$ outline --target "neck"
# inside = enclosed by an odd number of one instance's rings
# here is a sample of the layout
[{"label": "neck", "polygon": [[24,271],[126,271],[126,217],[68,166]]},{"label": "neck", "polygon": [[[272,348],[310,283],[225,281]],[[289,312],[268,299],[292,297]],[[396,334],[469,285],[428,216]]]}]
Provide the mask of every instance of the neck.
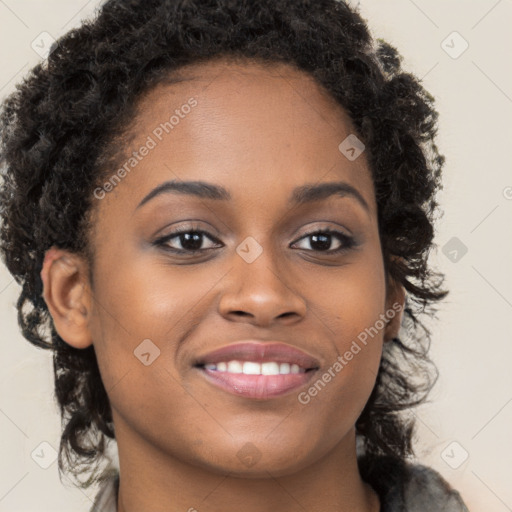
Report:
[{"label": "neck", "polygon": [[245,512],[266,512],[271,509],[286,512],[320,511],[325,512],[378,512],[380,508],[378,497],[372,488],[361,479],[357,464],[354,430],[331,451],[315,462],[292,474],[277,476],[265,470],[266,476],[259,478],[247,478],[194,465],[162,452],[154,446],[143,441],[133,432],[125,428],[115,428],[119,453],[120,481],[117,512],[133,512],[144,510],[155,512],[167,512],[171,509],[189,511],[223,510],[223,512],[239,512],[242,507]]}]

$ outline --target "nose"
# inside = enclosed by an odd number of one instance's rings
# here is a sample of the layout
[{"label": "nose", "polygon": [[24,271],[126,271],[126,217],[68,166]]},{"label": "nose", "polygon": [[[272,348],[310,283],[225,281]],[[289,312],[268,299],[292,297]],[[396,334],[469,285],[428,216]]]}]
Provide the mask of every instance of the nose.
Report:
[{"label": "nose", "polygon": [[275,255],[268,250],[264,250],[256,260],[250,263],[247,262],[237,254],[234,255],[234,261],[231,270],[223,281],[223,291],[219,304],[219,313],[228,320],[248,323],[259,326],[269,327],[276,323],[288,325],[300,321],[306,314],[306,303],[300,292],[293,287],[294,278],[290,271],[283,271],[283,264],[278,264]]}]

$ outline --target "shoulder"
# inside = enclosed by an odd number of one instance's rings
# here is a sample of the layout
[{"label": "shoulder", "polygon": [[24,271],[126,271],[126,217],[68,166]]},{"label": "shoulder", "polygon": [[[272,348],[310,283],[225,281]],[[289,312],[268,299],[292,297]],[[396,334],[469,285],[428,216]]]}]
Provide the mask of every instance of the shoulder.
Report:
[{"label": "shoulder", "polygon": [[409,465],[408,472],[407,485],[405,486],[404,493],[405,500],[408,506],[408,510],[415,511],[432,510],[450,512],[469,512],[459,493],[454,489],[442,478],[440,474],[432,469],[422,465]]},{"label": "shoulder", "polygon": [[409,466],[407,484],[404,491],[405,500],[411,511],[420,510],[424,510],[425,503],[429,503],[430,510],[436,510],[448,512],[469,512],[459,493],[448,484],[441,476],[441,475],[432,469],[418,464]]},{"label": "shoulder", "polygon": [[[389,457],[379,457],[375,458],[359,457],[359,465],[362,476],[375,490],[379,496],[381,503],[381,512],[469,512],[459,493],[448,484],[438,472],[424,465],[408,463]],[[114,473],[102,480],[93,505],[89,512],[117,512],[117,500],[119,484],[119,473]]]},{"label": "shoulder", "polygon": [[469,512],[459,493],[449,485],[436,470],[420,464],[414,464],[388,457],[368,458],[362,457],[359,461],[360,470],[363,478],[374,488],[381,500],[381,512],[405,511],[410,512]]},{"label": "shoulder", "polygon": [[89,512],[117,512],[117,504],[119,484],[119,472],[114,472],[100,480],[100,486],[95,498],[93,505]]}]

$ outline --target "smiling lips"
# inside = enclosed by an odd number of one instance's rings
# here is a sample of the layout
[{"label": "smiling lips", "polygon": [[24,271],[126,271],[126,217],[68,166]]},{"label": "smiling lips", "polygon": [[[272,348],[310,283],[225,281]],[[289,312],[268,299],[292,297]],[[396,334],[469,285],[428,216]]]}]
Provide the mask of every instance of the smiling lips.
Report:
[{"label": "smiling lips", "polygon": [[318,361],[304,352],[288,345],[276,342],[266,343],[247,341],[226,346],[199,358],[195,365],[207,379],[211,383],[231,393],[249,398],[264,399],[280,396],[305,384],[320,366]]}]

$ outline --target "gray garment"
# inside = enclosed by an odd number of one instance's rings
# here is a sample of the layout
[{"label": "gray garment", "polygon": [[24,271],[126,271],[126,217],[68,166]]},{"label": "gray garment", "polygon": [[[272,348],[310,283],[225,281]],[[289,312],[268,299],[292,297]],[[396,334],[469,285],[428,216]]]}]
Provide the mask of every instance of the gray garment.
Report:
[{"label": "gray garment", "polygon": [[119,485],[119,472],[108,478],[101,484],[90,512],[117,512],[117,504]]},{"label": "gray garment", "polygon": [[[435,470],[419,464],[406,464],[383,457],[364,464],[360,469],[364,479],[373,487],[379,496],[381,503],[380,512],[470,512],[457,491],[451,488],[447,482]],[[103,482],[90,512],[117,512],[117,495],[119,487],[119,473]]]},{"label": "gray garment", "polygon": [[424,466],[416,466],[411,469],[411,478],[405,489],[405,502],[407,506],[406,510],[412,512],[469,512],[459,493],[448,485],[439,474]]},{"label": "gray garment", "polygon": [[358,461],[359,469],[363,479],[370,484],[379,496],[381,505],[380,512],[469,512],[459,493],[455,490],[444,480],[440,474],[433,469],[423,465],[410,463],[387,456],[373,457],[359,456]]}]

